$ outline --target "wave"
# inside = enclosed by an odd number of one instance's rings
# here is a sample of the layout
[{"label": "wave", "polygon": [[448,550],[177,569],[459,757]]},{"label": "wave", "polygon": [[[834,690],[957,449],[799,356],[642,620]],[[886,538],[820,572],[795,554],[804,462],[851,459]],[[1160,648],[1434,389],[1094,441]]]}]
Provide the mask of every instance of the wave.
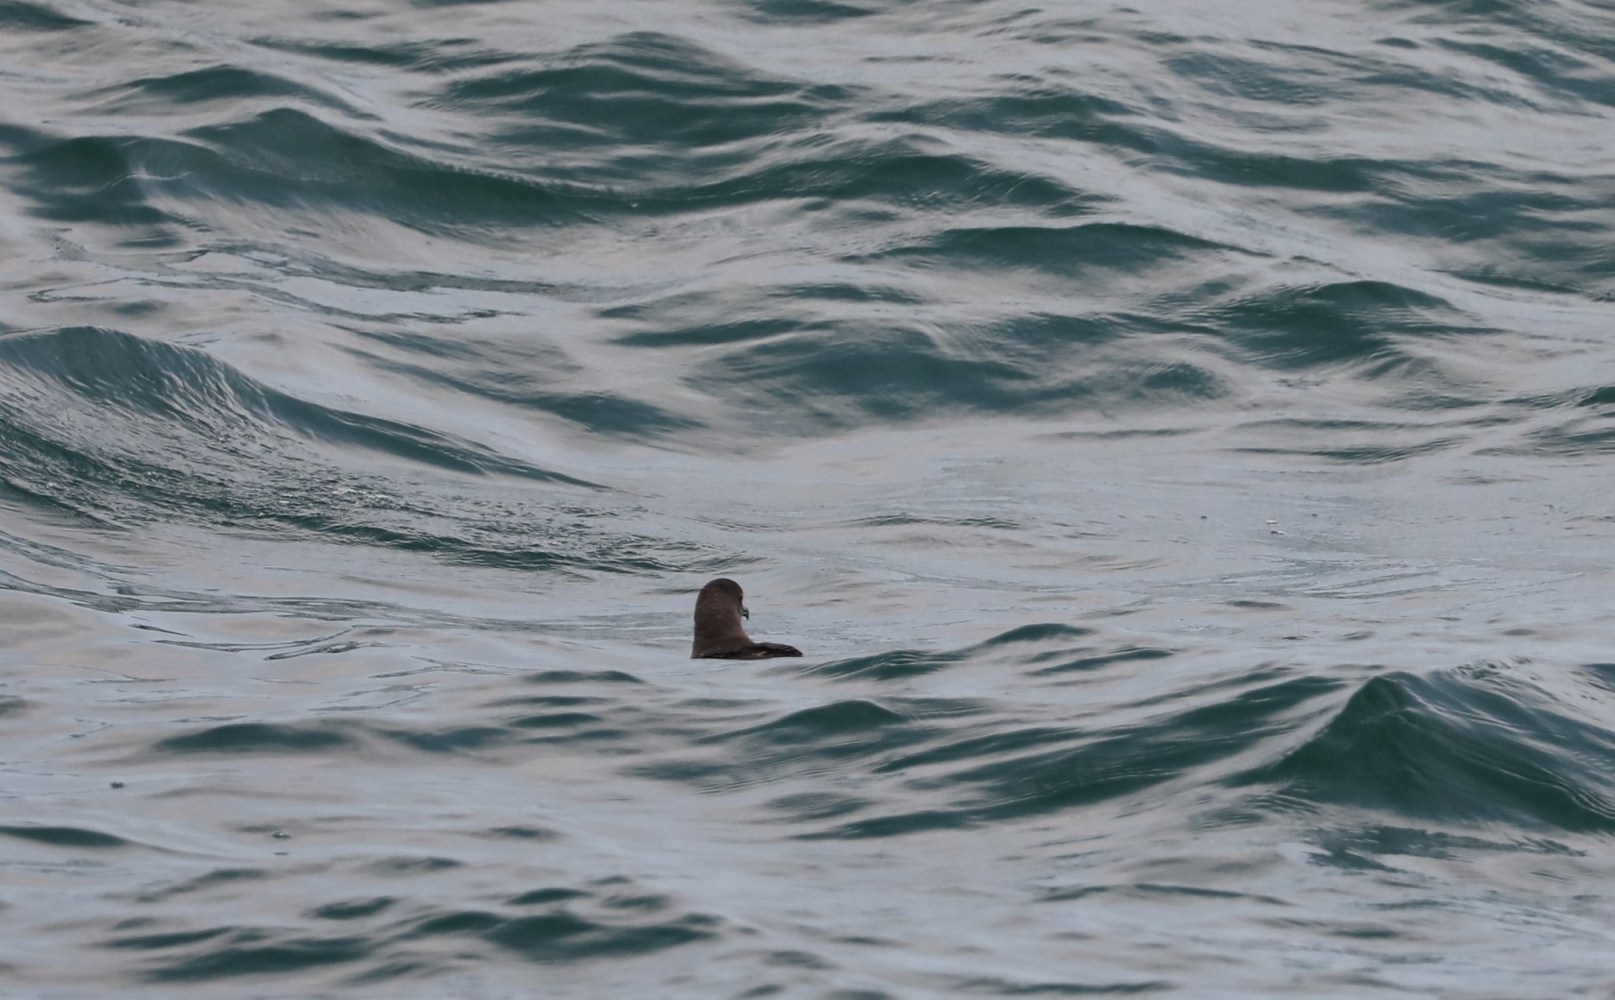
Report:
[{"label": "wave", "polygon": [[21,416],[57,415],[57,420],[118,420],[175,429],[178,433],[224,449],[250,447],[264,437],[294,437],[369,451],[454,472],[504,475],[592,488],[599,486],[496,455],[483,446],[408,425],[317,405],[267,387],[201,351],[100,328],[84,327],[0,337],[0,360],[15,366],[6,373],[9,403],[3,403],[21,432]]},{"label": "wave", "polygon": [[938,670],[1013,666],[1022,685],[1081,685],[1097,693],[1173,658],[1171,650],[1095,641],[1087,630],[1032,625],[964,650],[927,654],[900,652],[779,670],[859,686],[866,696],[846,698],[713,732],[699,740],[706,753],[631,764],[631,773],[722,792],[855,767],[875,781],[870,794],[788,793],[772,803],[786,821],[810,827],[796,834],[813,839],[888,837],[934,829],[993,826],[1070,810],[1145,808],[1190,783],[1239,793],[1239,805],[1223,795],[1207,822],[1248,822],[1252,811],[1368,810],[1457,829],[1490,823],[1562,834],[1615,832],[1615,789],[1606,778],[1615,763],[1615,734],[1501,670],[1486,666],[1413,674],[1388,671],[1366,680],[1333,706],[1342,681],[1275,666],[1199,684],[1179,684],[1155,696],[1110,703],[1064,720],[1043,711],[1017,725],[1013,708],[988,699],[925,698],[904,689]]},{"label": "wave", "polygon": [[[628,877],[614,876],[575,885],[545,885],[512,894],[487,908],[452,908],[412,899],[408,892],[328,901],[310,909],[301,929],[245,924],[194,927],[194,921],[170,918],[139,921],[100,941],[101,947],[140,955],[143,980],[155,983],[215,982],[271,974],[284,978],[315,975],[352,986],[423,978],[450,972],[479,948],[541,964],[607,962],[721,938],[731,930],[723,919],[699,912],[680,912],[674,900],[639,887]],[[217,894],[243,890],[239,882],[259,879],[261,872],[226,869],[193,881],[185,891]],[[419,873],[420,858],[387,858],[370,868],[393,867],[394,878]]]},{"label": "wave", "polygon": [[[293,300],[345,325],[328,333],[357,364],[411,380],[420,392],[552,418],[569,428],[674,450],[731,450],[748,437],[826,437],[873,425],[959,421],[985,416],[1122,418],[1135,413],[1235,413],[1263,402],[1264,372],[1362,383],[1397,408],[1484,406],[1493,393],[1463,377],[1446,345],[1455,338],[1503,338],[1510,331],[1487,318],[1470,276],[1549,282],[1544,267],[1499,264],[1511,258],[1547,259],[1533,243],[1545,230],[1575,240],[1551,285],[1587,291],[1603,274],[1559,219],[1593,210],[1576,168],[1528,174],[1516,165],[1394,156],[1315,156],[1312,150],[1238,150],[1221,130],[1167,120],[1138,95],[1048,68],[979,81],[942,100],[863,83],[816,83],[668,32],[631,31],[543,53],[457,48],[432,62],[410,124],[385,121],[351,94],[313,78],[224,63],[152,73],[93,92],[107,113],[143,123],[125,134],[60,136],[14,126],[3,133],[20,174],[12,186],[37,218],[118,229],[118,242],[282,257],[249,283],[254,294],[284,299],[289,279],[317,276],[337,289],[468,291],[496,304],[444,318],[454,330],[398,331],[397,315],[345,313],[327,301]],[[1430,268],[1386,268],[1324,253],[1297,223],[1143,208],[1111,176],[1127,158],[1133,175],[1191,177],[1200,191],[1226,186],[1326,193],[1326,216],[1374,231],[1451,235],[1456,218],[1470,219],[1461,243],[1487,251],[1485,267],[1461,254]],[[1435,85],[1394,76],[1395,50],[1356,58],[1280,44],[1264,54],[1208,52],[1203,40],[1181,35],[1160,50],[1170,76],[1267,108],[1308,94],[1324,68],[1380,73],[1351,95]],[[1474,441],[1465,427],[1398,431],[1406,439],[1375,448],[1327,440],[1298,452],[1348,462],[1398,462]],[[580,329],[547,330],[516,343],[478,332],[481,320],[552,298],[570,304]],[[595,250],[620,245],[668,247],[632,268],[563,277],[551,273],[580,240]],[[399,227],[430,235],[434,267],[353,263]],[[426,72],[414,48],[379,44],[303,54]],[[1599,452],[1607,434],[1570,428],[1538,438],[1541,454]],[[1010,155],[1034,141],[1065,144],[1068,160]],[[735,212],[769,220],[752,234],[718,221]],[[489,268],[440,264],[468,246]],[[257,233],[239,245],[208,240],[208,230]],[[1519,183],[1475,186],[1482,166]],[[354,239],[354,253],[321,253],[327,239]],[[418,449],[465,460],[464,443]],[[622,385],[619,370],[667,374]],[[159,112],[176,107],[188,116],[167,130]],[[779,246],[772,230],[790,230],[801,245]],[[1417,195],[1430,186],[1458,193],[1438,200]],[[289,218],[315,239],[287,237]],[[813,8],[833,20],[858,12]]]},{"label": "wave", "polygon": [[1615,833],[1615,786],[1607,777],[1615,768],[1615,732],[1586,720],[1499,669],[1482,668],[1429,674],[1387,673],[1365,681],[1317,734],[1273,764],[1250,772],[1239,780],[1269,783],[1288,800],[1303,803],[1358,806],[1386,810],[1400,817],[1453,824],[1495,823],[1530,829],[1569,832]]},{"label": "wave", "polygon": [[[339,540],[427,554],[472,565],[529,570],[599,567],[613,573],[668,569],[699,556],[699,547],[612,529],[610,499],[591,504],[582,497],[610,497],[612,491],[600,484],[500,454],[481,444],[412,425],[312,403],[262,384],[202,351],[101,328],[80,327],[0,337],[0,437],[0,487],[28,503],[117,528],[178,517],[223,528],[288,527]],[[468,477],[501,479],[515,485],[488,484],[479,502],[453,516],[452,483]],[[502,513],[491,497],[504,493]]]}]

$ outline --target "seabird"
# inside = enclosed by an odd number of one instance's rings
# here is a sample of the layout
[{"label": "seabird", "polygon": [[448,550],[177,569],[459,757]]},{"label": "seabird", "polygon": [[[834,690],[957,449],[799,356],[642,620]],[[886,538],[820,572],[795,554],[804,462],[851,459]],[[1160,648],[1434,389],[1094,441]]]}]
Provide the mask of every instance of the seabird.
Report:
[{"label": "seabird", "polygon": [[694,610],[694,639],[691,658],[759,659],[777,657],[801,657],[801,651],[789,645],[753,641],[744,630],[741,620],[750,615],[743,603],[743,592],[739,584],[729,578],[717,578],[706,584],[699,593]]}]

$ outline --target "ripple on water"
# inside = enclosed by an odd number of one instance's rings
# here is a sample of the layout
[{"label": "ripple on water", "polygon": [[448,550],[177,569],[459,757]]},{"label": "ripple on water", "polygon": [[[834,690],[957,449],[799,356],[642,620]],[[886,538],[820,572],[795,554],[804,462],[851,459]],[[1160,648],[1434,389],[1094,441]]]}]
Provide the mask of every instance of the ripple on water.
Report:
[{"label": "ripple on water", "polygon": [[181,735],[164,738],[152,746],[159,754],[324,753],[357,746],[356,740],[342,730],[349,728],[348,723],[327,721],[293,724],[245,723],[228,723]]},{"label": "ripple on water", "polygon": [[[295,931],[278,926],[237,924],[188,929],[154,930],[155,917],[126,923],[123,930],[102,940],[102,948],[145,953],[144,978],[154,982],[209,982],[270,974],[296,983],[306,974],[335,967],[344,981],[359,983],[446,973],[474,959],[479,945],[541,964],[582,963],[644,955],[721,937],[732,930],[724,919],[682,909],[673,898],[645,890],[626,877],[614,876],[580,886],[544,886],[518,892],[484,908],[450,908],[395,895],[339,899],[313,906],[305,914],[310,923]],[[216,888],[234,879],[217,872],[207,880]],[[342,933],[321,933],[321,928],[341,926]]]},{"label": "ripple on water", "polygon": [[135,846],[133,842],[118,836],[101,831],[82,827],[39,825],[0,825],[0,835],[38,844],[71,849],[109,850]]}]

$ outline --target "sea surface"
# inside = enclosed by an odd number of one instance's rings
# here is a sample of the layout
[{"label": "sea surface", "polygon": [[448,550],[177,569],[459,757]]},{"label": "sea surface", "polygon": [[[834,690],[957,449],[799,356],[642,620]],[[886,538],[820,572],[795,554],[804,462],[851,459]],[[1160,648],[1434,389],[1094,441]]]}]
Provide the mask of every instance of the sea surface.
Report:
[{"label": "sea surface", "polygon": [[[1615,7],[1606,0],[1430,0],[1028,5],[1024,0],[512,0],[508,2],[0,0],[0,993],[8,998],[359,997],[393,998],[1615,997]],[[745,586],[753,637],[802,647],[803,659],[689,660],[694,592],[717,575]]]}]

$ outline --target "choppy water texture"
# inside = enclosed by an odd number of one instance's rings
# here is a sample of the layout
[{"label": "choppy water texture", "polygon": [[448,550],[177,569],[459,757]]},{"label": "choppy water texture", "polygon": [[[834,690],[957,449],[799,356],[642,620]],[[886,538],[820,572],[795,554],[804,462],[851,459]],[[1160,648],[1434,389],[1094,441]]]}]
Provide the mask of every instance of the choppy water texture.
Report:
[{"label": "choppy water texture", "polygon": [[[0,968],[6,996],[901,997],[1087,996],[1612,997],[1615,961],[1615,8],[1577,1],[1114,5],[806,0],[227,4],[0,1],[0,864]],[[746,585],[755,637],[802,646],[799,662],[688,661],[692,594],[716,574]]]}]

